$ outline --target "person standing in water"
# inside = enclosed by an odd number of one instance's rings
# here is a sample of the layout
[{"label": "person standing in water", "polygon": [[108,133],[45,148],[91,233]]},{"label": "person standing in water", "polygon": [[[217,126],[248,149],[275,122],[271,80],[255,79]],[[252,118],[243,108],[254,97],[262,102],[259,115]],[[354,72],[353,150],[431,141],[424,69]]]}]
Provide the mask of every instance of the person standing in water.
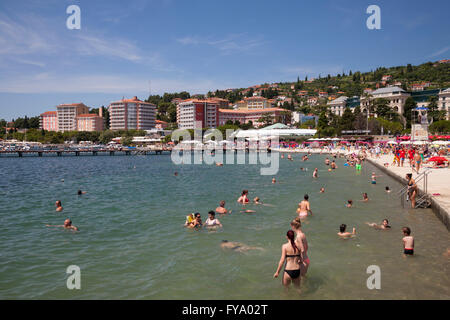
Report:
[{"label": "person standing in water", "polygon": [[304,200],[301,201],[298,205],[297,213],[299,214],[299,218],[305,218],[309,215],[308,214],[312,215],[312,212],[310,208],[309,197],[306,193],[304,196]]},{"label": "person standing in water", "polygon": [[340,232],[337,233],[339,237],[346,239],[352,237],[354,237],[356,234],[356,228],[353,228],[353,229],[352,233],[348,232],[346,232],[346,229],[347,225],[345,224],[341,224],[340,228]]},{"label": "person standing in water", "polygon": [[308,243],[306,237],[306,235],[302,232],[301,228],[302,224],[301,223],[301,219],[297,217],[291,223],[292,230],[296,233],[296,237],[295,239],[297,247],[301,249],[302,253],[302,260],[303,262],[300,267],[302,276],[305,276],[309,267],[310,263],[310,260],[307,254],[308,248]]},{"label": "person standing in water", "polygon": [[409,235],[411,234],[411,229],[408,227],[403,227],[402,230],[404,236],[402,240],[403,241],[404,251],[404,255],[413,255],[414,253],[414,240],[413,236]]},{"label": "person standing in water", "polygon": [[315,168],[313,174],[313,178],[318,178],[318,168]]},{"label": "person standing in water", "polygon": [[247,204],[249,202],[248,195],[248,190],[243,190],[241,195],[238,199],[237,202],[243,204]]},{"label": "person standing in water", "polygon": [[64,211],[63,210],[62,204],[60,200],[57,200],[55,203],[57,213],[58,212]]},{"label": "person standing in water", "polygon": [[224,206],[225,206],[225,201],[223,200],[221,200],[219,204],[219,207],[216,208],[215,211],[220,214],[225,214],[230,213],[230,215],[232,210],[228,211]]},{"label": "person standing in water", "polygon": [[215,218],[215,212],[213,211],[209,211],[208,214],[208,218],[205,222],[204,225],[207,227],[223,227],[219,220]]},{"label": "person standing in water", "polygon": [[302,263],[301,256],[301,252],[295,243],[295,235],[293,230],[289,230],[286,235],[288,242],[282,245],[282,252],[280,260],[276,271],[273,278],[278,278],[280,271],[285,263],[285,267],[282,282],[285,287],[289,287],[292,282],[296,288],[300,289],[301,278],[300,265]]}]

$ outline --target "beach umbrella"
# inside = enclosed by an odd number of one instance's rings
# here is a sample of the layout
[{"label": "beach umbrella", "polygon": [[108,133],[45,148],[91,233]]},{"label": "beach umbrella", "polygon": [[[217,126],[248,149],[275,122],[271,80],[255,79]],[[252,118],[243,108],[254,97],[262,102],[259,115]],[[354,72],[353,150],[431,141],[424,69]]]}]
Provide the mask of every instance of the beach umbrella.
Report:
[{"label": "beach umbrella", "polygon": [[450,161],[448,160],[444,157],[438,156],[434,156],[436,157],[430,157],[432,158],[428,159],[428,161],[435,162],[446,162]]},{"label": "beach umbrella", "polygon": [[425,145],[429,143],[426,141],[414,141],[413,144],[416,145]]},{"label": "beach umbrella", "polygon": [[434,141],[433,144],[438,145],[446,145],[450,144],[450,141],[445,141],[439,140],[441,141]]},{"label": "beach umbrella", "polygon": [[411,142],[409,141],[404,141],[399,143],[402,145],[411,144]]},{"label": "beach umbrella", "polygon": [[399,144],[397,142],[393,141],[389,141],[386,143],[391,144]]}]

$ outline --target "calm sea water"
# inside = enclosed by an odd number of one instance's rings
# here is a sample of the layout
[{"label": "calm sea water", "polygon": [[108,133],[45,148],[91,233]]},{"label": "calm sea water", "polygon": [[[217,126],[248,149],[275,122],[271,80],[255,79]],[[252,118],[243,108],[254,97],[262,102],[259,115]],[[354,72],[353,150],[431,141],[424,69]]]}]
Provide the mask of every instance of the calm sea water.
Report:
[{"label": "calm sea water", "polygon": [[[299,155],[294,155],[294,161],[281,160],[276,185],[271,184],[271,176],[261,176],[257,165],[227,165],[220,167],[205,165],[174,165],[168,155],[155,156],[0,158],[0,299],[450,299],[449,259],[442,255],[450,245],[449,232],[430,210],[402,209],[396,193],[402,186],[387,176],[379,177],[377,186],[369,183],[370,172],[381,172],[367,164],[359,174],[352,168],[344,167],[342,159],[337,161],[339,168],[331,173],[323,163],[325,156],[313,155],[309,162],[302,162]],[[302,227],[309,240],[311,265],[300,296],[293,291],[284,292],[280,279],[273,279],[290,221],[294,218],[297,205],[305,193],[309,194],[313,214]],[[208,211],[215,208],[222,199],[227,201],[226,207],[233,210],[233,214],[219,218],[225,228],[218,231],[196,231],[183,228],[186,214],[199,211],[205,219]],[[257,213],[240,213],[236,201],[242,189],[249,189],[251,198],[258,196],[270,206],[248,206]],[[416,256],[406,258],[402,256],[402,226],[410,226],[416,241]],[[246,254],[224,251],[219,247],[222,239],[263,247],[264,251],[251,251]],[[77,264],[81,269],[81,290],[68,290],[66,286],[66,267]],[[381,290],[368,290],[366,268],[377,264],[381,270]],[[357,238],[341,241],[336,234],[341,223],[357,228]],[[82,232],[76,233],[55,228],[47,228],[45,224],[61,224],[68,216]],[[388,217],[393,230],[379,231],[369,228],[364,222],[379,222]],[[55,212],[54,202],[60,198],[64,207],[62,214]],[[312,179],[313,167],[319,167],[319,180]],[[358,202],[366,191],[371,199],[368,203]],[[354,199],[354,208],[345,208],[346,199]],[[79,198],[76,194],[78,189],[87,190],[87,194]],[[383,192],[386,185],[391,186],[392,194]],[[326,194],[318,193],[321,186],[326,187]],[[301,172],[300,167],[309,168]]]}]

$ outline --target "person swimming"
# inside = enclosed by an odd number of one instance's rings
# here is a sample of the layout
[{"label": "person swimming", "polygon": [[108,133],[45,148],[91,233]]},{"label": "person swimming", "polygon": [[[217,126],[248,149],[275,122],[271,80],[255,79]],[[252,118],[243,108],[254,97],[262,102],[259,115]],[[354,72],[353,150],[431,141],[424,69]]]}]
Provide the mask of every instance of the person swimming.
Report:
[{"label": "person swimming", "polygon": [[320,190],[320,193],[325,193],[325,189],[323,186]]},{"label": "person swimming", "polygon": [[378,229],[386,230],[391,228],[387,219],[384,219],[380,225],[379,225],[375,223],[365,223],[367,224],[371,227],[375,227],[373,228]]},{"label": "person swimming", "polygon": [[381,176],[377,176],[374,171],[373,173],[372,171],[371,182],[372,184],[376,184],[376,178]]},{"label": "person swimming", "polygon": [[78,190],[77,192],[77,196],[78,194],[79,196],[88,193],[86,191]]},{"label": "person swimming", "polygon": [[226,240],[222,240],[221,245],[220,245],[222,249],[231,250],[242,253],[244,253],[250,250],[259,250],[264,251],[264,249],[260,247],[249,246],[239,242],[233,242]]},{"label": "person swimming", "polygon": [[363,200],[360,201],[366,202],[369,201],[368,194],[367,193],[363,193]]},{"label": "person swimming", "polygon": [[63,210],[62,204],[60,200],[57,200],[55,203],[57,213],[58,212],[64,211]]},{"label": "person swimming", "polygon": [[274,176],[272,179],[272,184],[275,184],[276,182],[276,180]]},{"label": "person swimming", "polygon": [[303,200],[298,204],[297,213],[298,213],[300,218],[305,218],[309,215],[308,214],[312,215],[312,212],[310,208],[309,197],[306,193],[304,196],[304,200]]},{"label": "person swimming", "polygon": [[285,287],[287,287],[292,283],[298,288],[300,288],[301,277],[300,264],[303,262],[301,252],[297,246],[295,242],[295,236],[294,231],[290,230],[286,233],[287,243],[283,244],[281,249],[282,251],[281,257],[276,271],[274,275],[274,279],[278,277],[282,267],[285,263],[284,275],[283,276],[282,282]]},{"label": "person swimming", "polygon": [[334,160],[331,162],[330,168],[331,166],[331,169],[334,169],[332,170],[337,169],[337,166]]},{"label": "person swimming", "polygon": [[356,228],[353,228],[353,229],[352,233],[348,232],[346,232],[346,224],[341,224],[340,228],[340,232],[336,233],[342,238],[347,238],[354,237],[356,234]]},{"label": "person swimming", "polygon": [[208,214],[208,218],[205,222],[204,225],[207,227],[223,227],[219,220],[215,218],[215,212],[213,211],[209,211]]},{"label": "person swimming", "polygon": [[347,208],[351,208],[353,204],[353,201],[352,200],[348,200],[346,206]]},{"label": "person swimming", "polygon": [[392,192],[391,191],[389,187],[390,186],[386,186],[385,188],[385,192],[388,193]]},{"label": "person swimming", "polygon": [[45,225],[48,227],[63,227],[65,229],[77,231],[79,231],[79,229],[75,226],[72,225],[72,221],[70,219],[66,219],[63,225]]},{"label": "person swimming", "polygon": [[248,195],[248,190],[243,190],[241,195],[238,199],[237,202],[240,203],[245,204],[249,202]]},{"label": "person swimming", "polygon": [[326,166],[327,165],[330,165],[330,160],[327,158],[329,157],[327,157],[324,162]]}]

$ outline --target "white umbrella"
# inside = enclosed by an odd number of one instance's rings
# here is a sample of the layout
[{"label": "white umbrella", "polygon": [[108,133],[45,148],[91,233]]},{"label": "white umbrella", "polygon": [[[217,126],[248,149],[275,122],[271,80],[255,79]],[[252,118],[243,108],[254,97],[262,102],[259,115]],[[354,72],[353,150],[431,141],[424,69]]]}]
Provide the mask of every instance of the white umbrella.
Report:
[{"label": "white umbrella", "polygon": [[438,145],[446,145],[450,144],[450,141],[444,141],[440,140],[438,141],[434,141],[433,144]]},{"label": "white umbrella", "polygon": [[330,140],[335,141],[339,141],[342,139],[337,138],[333,138]]},{"label": "white umbrella", "polygon": [[409,141],[404,141],[399,143],[402,145],[411,144],[411,142]]},{"label": "white umbrella", "polygon": [[429,143],[425,141],[424,141],[414,141],[413,144],[416,145],[424,145]]},{"label": "white umbrella", "polygon": [[389,141],[386,143],[391,144],[399,144],[397,142],[393,141]]}]

